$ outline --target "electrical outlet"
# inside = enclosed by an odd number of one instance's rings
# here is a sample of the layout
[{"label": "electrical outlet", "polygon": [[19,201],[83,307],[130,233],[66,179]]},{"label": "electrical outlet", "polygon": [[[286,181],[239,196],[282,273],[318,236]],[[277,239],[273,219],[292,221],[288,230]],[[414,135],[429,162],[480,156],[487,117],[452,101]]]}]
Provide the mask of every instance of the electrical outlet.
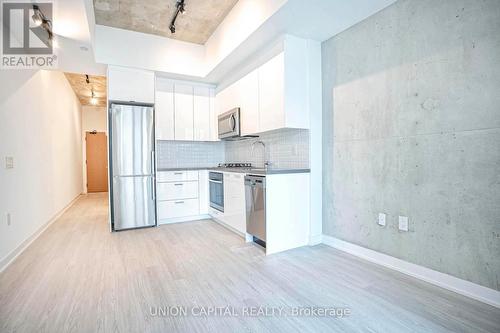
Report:
[{"label": "electrical outlet", "polygon": [[12,214],[8,213],[7,212],[6,217],[7,226],[10,226],[11,224],[11,215]]},{"label": "electrical outlet", "polygon": [[6,156],[5,159],[5,169],[10,169],[14,168],[14,160],[12,156]]},{"label": "electrical outlet", "polygon": [[378,224],[381,226],[385,226],[386,224],[386,214],[384,213],[379,213],[378,216]]},{"label": "electrical outlet", "polygon": [[409,231],[409,221],[408,217],[404,216],[399,216],[399,230],[401,231],[405,231],[405,232]]}]

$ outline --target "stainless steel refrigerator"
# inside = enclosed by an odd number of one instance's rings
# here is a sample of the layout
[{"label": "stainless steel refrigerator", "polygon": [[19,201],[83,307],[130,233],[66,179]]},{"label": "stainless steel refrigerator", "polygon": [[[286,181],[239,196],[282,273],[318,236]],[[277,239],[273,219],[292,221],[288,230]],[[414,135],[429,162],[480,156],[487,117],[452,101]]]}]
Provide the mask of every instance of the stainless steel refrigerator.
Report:
[{"label": "stainless steel refrigerator", "polygon": [[154,109],[152,105],[144,105],[128,103],[111,103],[109,109],[110,177],[111,181],[110,200],[110,207],[112,230],[120,230],[156,226],[155,199],[155,164],[154,149],[155,145],[154,136]]}]

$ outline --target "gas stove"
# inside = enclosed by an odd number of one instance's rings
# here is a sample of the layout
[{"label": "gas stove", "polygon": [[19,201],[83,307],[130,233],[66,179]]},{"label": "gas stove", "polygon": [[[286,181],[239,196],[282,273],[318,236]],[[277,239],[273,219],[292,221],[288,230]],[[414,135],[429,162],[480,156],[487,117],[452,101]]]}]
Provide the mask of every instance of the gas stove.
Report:
[{"label": "gas stove", "polygon": [[252,164],[250,163],[221,163],[217,166],[220,168],[241,168],[250,169],[252,168]]}]

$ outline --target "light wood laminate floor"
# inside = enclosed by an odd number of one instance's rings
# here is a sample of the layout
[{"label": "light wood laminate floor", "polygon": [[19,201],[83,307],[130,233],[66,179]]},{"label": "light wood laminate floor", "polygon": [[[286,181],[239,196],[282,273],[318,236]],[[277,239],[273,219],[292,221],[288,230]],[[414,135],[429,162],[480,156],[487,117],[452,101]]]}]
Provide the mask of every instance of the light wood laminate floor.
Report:
[{"label": "light wood laminate floor", "polygon": [[[84,195],[56,222],[47,229],[17,260],[0,275],[0,332],[500,332],[500,310],[367,262],[323,245],[302,248],[266,257],[258,246],[244,243],[242,238],[209,220],[168,225],[147,229],[110,233],[107,222],[108,210],[105,194]],[[325,317],[269,316],[252,317],[240,315],[253,306],[282,307],[287,314],[295,307],[344,307],[350,309],[352,315],[342,318]],[[185,306],[187,310],[230,306],[239,317],[152,316],[150,312],[166,306]]]}]

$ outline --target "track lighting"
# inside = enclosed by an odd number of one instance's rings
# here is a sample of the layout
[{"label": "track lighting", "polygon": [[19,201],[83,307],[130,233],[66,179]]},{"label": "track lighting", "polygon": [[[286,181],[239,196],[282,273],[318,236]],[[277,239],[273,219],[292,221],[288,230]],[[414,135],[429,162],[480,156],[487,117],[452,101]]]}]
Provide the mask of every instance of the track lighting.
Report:
[{"label": "track lighting", "polygon": [[172,34],[176,32],[175,22],[179,13],[183,14],[184,12],[185,14],[185,1],[183,0],[177,0],[176,5],[176,10],[174,15],[169,26],[169,28]]},{"label": "track lighting", "polygon": [[91,103],[92,105],[96,105],[97,103],[98,102],[96,97],[95,96],[93,89],[91,91]]},{"label": "track lighting", "polygon": [[47,19],[46,17],[40,9],[38,5],[33,5],[33,9],[34,13],[32,16],[32,19],[36,26],[38,26],[44,29],[48,34],[49,40],[52,41],[53,39],[52,23],[51,20]]},{"label": "track lighting", "polygon": [[[95,95],[93,87],[91,85],[91,95],[90,102],[92,105],[96,105],[98,104],[98,100]],[[90,85],[90,81],[89,76],[88,74],[85,75],[86,79],[86,83],[89,85]]]}]

